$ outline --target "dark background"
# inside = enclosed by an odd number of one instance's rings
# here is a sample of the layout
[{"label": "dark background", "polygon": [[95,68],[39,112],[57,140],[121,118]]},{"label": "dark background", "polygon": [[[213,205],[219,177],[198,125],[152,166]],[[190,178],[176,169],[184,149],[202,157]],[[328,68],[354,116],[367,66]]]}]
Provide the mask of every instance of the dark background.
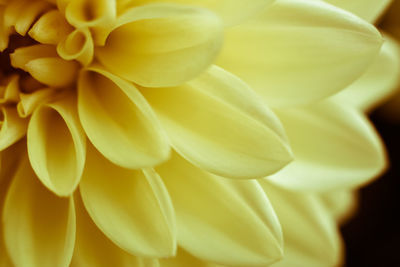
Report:
[{"label": "dark background", "polygon": [[398,204],[400,203],[400,130],[400,121],[389,120],[382,115],[380,109],[371,114],[371,118],[386,145],[389,157],[391,162],[388,170],[383,176],[361,190],[359,208],[355,216],[347,223],[342,228],[342,232],[346,246],[346,267],[360,266],[395,267],[400,265],[400,224]]}]

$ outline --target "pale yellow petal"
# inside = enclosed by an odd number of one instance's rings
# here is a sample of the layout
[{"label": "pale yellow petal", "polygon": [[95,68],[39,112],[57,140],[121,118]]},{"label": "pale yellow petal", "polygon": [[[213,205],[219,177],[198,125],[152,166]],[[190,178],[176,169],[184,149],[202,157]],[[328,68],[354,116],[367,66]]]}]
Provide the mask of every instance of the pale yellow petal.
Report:
[{"label": "pale yellow petal", "polygon": [[330,212],[339,224],[343,224],[350,220],[354,215],[355,217],[359,204],[359,195],[357,191],[343,190],[338,191],[333,191],[322,194],[319,196],[329,212]]},{"label": "pale yellow petal", "polygon": [[10,146],[16,142],[24,136],[25,136],[27,127],[27,120],[19,117],[16,108],[8,106],[4,106],[0,108],[0,151]]},{"label": "pale yellow petal", "polygon": [[[104,45],[104,43],[115,24],[116,18],[116,0],[71,0],[69,1],[59,1],[61,6],[65,6],[65,16],[68,22],[76,28],[83,28],[87,27],[90,28],[96,45]],[[64,4],[61,2],[69,2]]]},{"label": "pale yellow petal", "polygon": [[288,134],[290,143],[294,154],[295,160],[281,171],[269,177],[273,182],[288,188],[309,190],[324,191],[342,188],[349,188],[363,185],[379,175],[387,167],[385,151],[379,136],[365,115],[353,108],[330,101],[324,101],[304,108],[296,108],[276,111]]},{"label": "pale yellow petal", "polygon": [[393,0],[323,0],[336,6],[347,10],[372,23],[376,22],[377,19],[381,16],[392,1]]},{"label": "pale yellow petal", "polygon": [[79,194],[77,194],[75,199],[77,222],[77,231],[74,254],[72,260],[71,267],[109,267],[113,266],[118,267],[158,267],[158,263],[157,260],[146,259],[137,257],[128,253],[109,240],[94,223],[85,209]]},{"label": "pale yellow petal", "polygon": [[73,27],[70,25],[68,23],[61,12],[57,10],[51,10],[40,17],[37,21],[32,27],[28,33],[33,39],[43,44],[57,44],[66,37],[69,33],[73,31]]},{"label": "pale yellow petal", "polygon": [[315,195],[304,193],[297,193],[286,190],[273,185],[265,180],[259,180],[261,185],[270,199],[272,204],[275,209],[282,227],[284,240],[284,256],[282,260],[273,265],[279,267],[307,267],[338,266],[342,259],[342,245],[339,231],[335,221],[325,207],[322,201]]},{"label": "pale yellow petal", "polygon": [[60,56],[61,57],[66,60],[74,60],[74,59],[78,61],[85,66],[92,62],[94,51],[94,45],[90,31],[86,28],[80,28],[82,29],[77,29],[68,35],[57,47],[57,51]]},{"label": "pale yellow petal", "polygon": [[189,267],[187,266],[194,267],[216,267],[218,266],[214,264],[197,258],[193,256],[186,251],[182,248],[178,248],[177,255],[174,257],[164,259],[160,259],[160,267]]},{"label": "pale yellow petal", "polygon": [[80,186],[80,190],[85,207],[95,223],[105,235],[121,248],[134,255],[146,257],[163,257],[174,256],[176,249],[176,237],[175,216],[171,201],[161,179],[153,169],[139,170],[128,170],[117,166],[108,161],[92,147],[88,147],[87,163]]},{"label": "pale yellow petal", "polygon": [[251,1],[239,0],[172,0],[117,0],[118,9],[122,14],[128,7],[147,4],[152,3],[175,3],[185,5],[193,5],[193,6],[205,8],[217,14],[223,20],[225,25],[228,26],[239,24],[244,21],[250,18],[254,17],[261,11],[273,2],[275,0],[253,0]]},{"label": "pale yellow petal", "polygon": [[102,64],[113,72],[126,79],[143,86],[152,87],[175,86],[194,78],[208,67],[216,57],[222,43],[222,23],[216,15],[204,9],[170,4],[156,4],[137,7],[132,9],[119,18],[118,25],[109,36],[104,47],[97,47],[96,55]]},{"label": "pale yellow petal", "polygon": [[72,85],[76,81],[79,68],[79,64],[75,61],[67,61],[62,59],[58,57],[47,57],[45,58],[39,58],[32,60],[25,64],[24,70],[30,73],[30,75],[40,82],[49,86],[56,87],[66,87]]},{"label": "pale yellow petal", "polygon": [[277,118],[240,79],[217,67],[213,67],[198,78],[178,87],[154,89],[143,89],[142,92],[157,113],[172,142],[175,149],[188,160],[206,170],[220,175],[241,178],[248,178],[261,177],[276,172],[292,160],[292,156],[282,126]]},{"label": "pale yellow petal", "polygon": [[27,134],[28,152],[30,161],[35,172],[44,185],[54,193],[60,196],[66,196],[71,195],[78,185],[82,174],[85,163],[86,151],[86,136],[80,124],[77,112],[76,101],[76,97],[72,95],[63,96],[63,99],[41,106],[34,112],[30,120]]},{"label": "pale yellow petal", "polygon": [[145,167],[153,166],[166,160],[169,155],[169,144],[167,139],[147,102],[134,85],[120,78],[98,68],[90,68],[81,72],[78,83],[78,102],[79,116],[86,133],[88,137],[97,149],[107,158],[114,163],[123,167],[135,169]]},{"label": "pale yellow petal", "polygon": [[176,212],[178,232],[178,241],[180,246],[196,257],[211,262],[236,266],[267,265],[281,258],[282,254],[282,237],[281,228],[267,197],[255,180],[236,180],[215,176],[192,165],[174,153],[169,161],[157,167],[157,171],[163,179],[172,199]]},{"label": "pale yellow petal", "polygon": [[220,55],[216,62],[225,69],[244,79],[270,106],[283,106],[305,104],[318,100],[333,94],[344,88],[357,79],[367,68],[377,54],[383,41],[379,32],[370,24],[352,14],[319,1],[297,0],[278,0],[258,18],[251,22],[227,30],[224,45]]},{"label": "pale yellow petal", "polygon": [[385,41],[378,56],[374,60],[365,73],[356,81],[344,90],[334,96],[339,101],[347,103],[364,111],[369,111],[381,104],[391,96],[396,93],[400,80],[400,51],[399,44],[393,39],[386,35],[385,37]]},{"label": "pale yellow petal", "polygon": [[4,234],[5,242],[7,250],[12,260],[16,267],[24,266],[39,267],[69,266],[74,247],[75,235],[75,213],[73,200],[70,198],[59,198],[42,186],[29,165],[28,159],[26,157],[21,163],[8,191],[6,198],[3,212]]}]

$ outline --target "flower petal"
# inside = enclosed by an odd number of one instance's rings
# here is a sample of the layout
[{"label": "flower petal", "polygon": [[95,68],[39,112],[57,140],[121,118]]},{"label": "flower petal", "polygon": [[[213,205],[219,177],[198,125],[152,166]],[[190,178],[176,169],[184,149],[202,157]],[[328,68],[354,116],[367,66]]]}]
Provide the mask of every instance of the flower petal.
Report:
[{"label": "flower petal", "polygon": [[340,191],[331,191],[320,195],[321,200],[326,207],[329,212],[331,213],[338,223],[342,225],[348,221],[355,213],[358,207],[359,202],[358,195],[358,191],[342,190]]},{"label": "flower petal", "polygon": [[371,25],[352,14],[319,1],[297,0],[277,0],[271,7],[266,10],[260,18],[248,23],[227,30],[224,46],[218,59],[217,64],[245,80],[270,106],[282,106],[306,104],[333,94],[344,88],[358,78],[367,68],[379,51],[382,41],[380,33]]},{"label": "flower petal", "polygon": [[388,36],[385,36],[385,41],[378,56],[374,60],[365,73],[356,81],[344,90],[333,96],[340,101],[345,102],[362,110],[367,111],[371,110],[389,98],[396,90],[400,81],[400,51],[399,44]]},{"label": "flower petal", "polygon": [[85,209],[79,194],[76,195],[75,199],[77,222],[77,231],[74,254],[72,260],[72,267],[79,267],[91,266],[100,267],[108,267],[112,266],[121,267],[130,267],[134,266],[147,267],[158,267],[157,260],[139,258],[126,252],[109,240],[94,223]]},{"label": "flower petal", "polygon": [[324,0],[324,1],[351,12],[371,23],[377,22],[376,21],[389,5],[393,0],[350,0],[352,1],[346,0]]},{"label": "flower petal", "polygon": [[217,67],[212,67],[202,76],[179,87],[156,89],[143,89],[142,92],[157,113],[176,150],[188,160],[206,170],[224,176],[246,178],[260,177],[277,171],[291,161],[291,151],[287,144],[284,132],[278,119],[241,80]]},{"label": "flower petal", "polygon": [[239,266],[247,266],[269,264],[282,257],[282,235],[279,223],[271,206],[268,199],[255,180],[233,180],[215,176],[192,165],[174,153],[171,159],[157,168],[171,196],[176,211],[178,231],[178,241],[180,246],[196,257],[215,263]]},{"label": "flower petal", "polygon": [[33,114],[29,123],[27,135],[28,152],[30,161],[35,172],[44,185],[57,195],[62,196],[66,196],[71,195],[78,185],[82,174],[85,163],[86,151],[86,136],[80,124],[76,109],[76,96],[69,95],[60,100],[40,106]]},{"label": "flower petal", "polygon": [[214,60],[222,44],[222,25],[218,17],[205,9],[168,4],[154,4],[134,8],[120,17],[117,28],[113,30],[107,39],[105,46],[96,48],[96,55],[100,62],[114,73],[126,79],[147,87],[177,86],[195,77],[208,67]]},{"label": "flower petal", "polygon": [[73,200],[70,198],[59,198],[46,189],[42,185],[37,179],[29,164],[28,158],[24,158],[20,165],[8,191],[5,202],[3,213],[4,233],[5,243],[9,254],[13,262],[17,266],[48,267],[61,266],[69,266],[74,247],[75,235],[75,213]]},{"label": "flower petal", "polygon": [[305,108],[296,108],[276,111],[286,130],[294,153],[295,160],[281,171],[269,177],[271,181],[288,188],[323,191],[359,186],[368,182],[382,172],[386,165],[386,158],[383,145],[372,125],[363,114],[352,108],[328,100]]},{"label": "flower petal", "polygon": [[85,66],[92,62],[94,51],[94,45],[90,31],[86,28],[80,28],[70,33],[57,47],[57,51],[60,56],[61,57],[66,60],[74,60],[74,59],[78,61]]},{"label": "flower petal", "polygon": [[95,147],[108,159],[114,163],[123,167],[134,169],[153,166],[160,163],[168,158],[170,149],[167,139],[147,102],[136,88],[130,83],[125,81],[120,78],[98,68],[90,68],[81,72],[78,82],[78,104],[79,116],[86,133],[88,137]]},{"label": "flower petal", "polygon": [[269,197],[281,223],[284,236],[285,250],[285,254],[283,260],[273,265],[278,267],[289,266],[340,266],[339,262],[342,260],[342,246],[339,232],[335,221],[330,215],[322,202],[317,196],[310,194],[292,192],[275,186],[265,180],[260,180],[261,186]]},{"label": "flower petal", "polygon": [[23,137],[26,133],[27,125],[27,120],[19,117],[17,111],[14,107],[4,106],[0,108],[0,152],[13,144]]},{"label": "flower petal", "polygon": [[220,266],[197,258],[189,254],[188,252],[181,248],[178,248],[177,254],[176,256],[171,258],[161,259],[159,260],[160,264],[160,267],[189,267],[187,266],[194,267],[215,267]]},{"label": "flower petal", "polygon": [[174,211],[168,194],[159,176],[152,170],[130,170],[119,167],[104,159],[92,146],[88,149],[87,163],[80,186],[80,190],[85,207],[93,220],[106,236],[121,248],[134,255],[146,257],[163,257],[175,255],[176,247],[176,232]]},{"label": "flower petal", "polygon": [[211,0],[133,0],[117,0],[117,3],[120,10],[123,10],[133,5],[142,5],[152,3],[175,3],[185,5],[191,5],[199,7],[205,8],[217,14],[223,20],[225,25],[229,26],[239,24],[243,21],[256,16],[259,12],[265,8],[275,0],[254,0],[250,1],[240,0],[217,0],[219,1]]}]

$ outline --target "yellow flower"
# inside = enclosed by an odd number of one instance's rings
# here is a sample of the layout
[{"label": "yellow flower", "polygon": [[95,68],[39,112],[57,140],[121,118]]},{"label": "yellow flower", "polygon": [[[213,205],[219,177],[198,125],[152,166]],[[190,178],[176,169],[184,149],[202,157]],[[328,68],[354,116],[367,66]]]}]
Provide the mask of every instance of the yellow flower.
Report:
[{"label": "yellow flower", "polygon": [[381,50],[383,39],[374,26],[352,14],[321,1],[297,0],[212,1],[205,0],[0,0],[0,43],[1,57],[0,90],[0,207],[2,215],[0,241],[0,264],[7,266],[222,266],[266,266],[284,258],[278,265],[337,265],[341,260],[341,246],[336,220],[322,192],[348,190],[372,180],[384,169],[386,162],[383,147],[375,131],[363,114],[347,102],[333,95],[351,84],[366,72]]}]

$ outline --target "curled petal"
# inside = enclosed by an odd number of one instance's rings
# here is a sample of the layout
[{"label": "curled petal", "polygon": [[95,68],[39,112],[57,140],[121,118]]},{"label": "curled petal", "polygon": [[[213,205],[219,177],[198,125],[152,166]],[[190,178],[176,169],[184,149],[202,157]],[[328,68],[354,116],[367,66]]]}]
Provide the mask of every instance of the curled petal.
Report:
[{"label": "curled petal", "polygon": [[69,33],[73,31],[73,27],[70,25],[68,23],[61,12],[57,10],[51,10],[40,17],[36,23],[32,27],[28,33],[33,39],[43,44],[52,44],[56,45],[57,44],[66,37]]},{"label": "curled petal", "polygon": [[286,106],[307,104],[334,94],[343,89],[361,76],[378,53],[383,41],[381,35],[374,26],[350,13],[320,1],[296,0],[277,0],[270,8],[266,9],[260,17],[248,23],[227,30],[224,46],[219,57],[216,62],[225,69],[244,79],[270,106]]},{"label": "curled petal", "polygon": [[282,235],[280,225],[267,197],[255,180],[234,180],[216,176],[199,169],[183,159],[175,152],[169,161],[157,167],[157,171],[162,177],[174,204],[177,219],[178,233],[178,241],[180,246],[196,257],[215,263],[237,266],[268,265],[282,257]]},{"label": "curled petal", "polygon": [[90,31],[86,28],[82,28],[74,31],[67,36],[57,47],[57,51],[60,56],[61,57],[66,60],[74,60],[74,59],[78,61],[85,66],[91,62],[93,58],[94,48],[94,44],[91,35]]},{"label": "curled petal", "polygon": [[19,76],[17,75],[13,75],[7,80],[6,81],[5,86],[0,86],[0,104],[9,103],[14,103],[18,101],[19,99],[20,88],[19,83]]},{"label": "curled petal", "polygon": [[31,93],[30,94],[20,93],[20,101],[17,106],[17,110],[20,117],[25,118],[31,115],[34,111],[37,108],[42,104],[47,102],[53,98],[56,94],[56,90],[55,90],[51,88],[45,88],[38,90]]},{"label": "curled petal", "polygon": [[29,164],[28,158],[24,158],[19,167],[8,190],[4,206],[3,215],[5,245],[10,256],[15,266],[50,267],[58,266],[63,267],[69,266],[74,247],[75,235],[75,213],[73,200],[70,198],[59,198],[45,188],[37,179]]},{"label": "curled petal", "polygon": [[0,151],[1,151],[12,145],[24,136],[25,136],[27,127],[27,120],[19,117],[17,110],[13,107],[4,107],[4,106],[0,108]]},{"label": "curled petal", "polygon": [[79,183],[84,168],[86,153],[86,138],[79,121],[76,109],[76,98],[71,95],[60,100],[40,106],[33,114],[29,124],[27,136],[29,158],[32,166],[42,183],[58,196],[68,196],[73,192]]},{"label": "curled petal", "polygon": [[114,163],[123,167],[134,169],[153,166],[166,160],[169,155],[169,144],[167,139],[147,102],[134,85],[118,77],[98,68],[91,68],[82,71],[78,81],[78,102],[79,116],[86,133],[88,137],[96,148],[107,158]]},{"label": "curled petal", "polygon": [[392,1],[392,0],[350,0],[352,1],[344,0],[324,0],[324,1],[332,4],[338,7],[342,8],[351,12],[371,23],[374,23],[382,14]]},{"label": "curled petal", "polygon": [[273,265],[278,267],[299,266],[339,266],[342,259],[342,245],[338,228],[334,219],[330,215],[323,202],[315,195],[304,193],[298,193],[283,189],[273,185],[265,180],[259,180],[259,182],[266,193],[275,209],[284,233],[285,254],[283,260]]},{"label": "curled petal", "polygon": [[175,215],[170,198],[161,179],[153,169],[139,170],[133,170],[125,169],[115,165],[108,161],[92,147],[88,151],[87,165],[80,186],[80,190],[83,202],[90,216],[103,233],[121,248],[134,255],[146,257],[165,257],[174,255],[176,248],[176,238]]},{"label": "curled petal", "polygon": [[289,139],[295,158],[293,162],[279,172],[269,177],[275,183],[287,188],[296,189],[322,191],[359,186],[366,183],[381,173],[387,165],[385,151],[380,139],[372,125],[368,120],[365,115],[353,108],[330,101],[325,101],[303,108],[295,108],[276,111],[288,134]]},{"label": "curled petal", "polygon": [[128,253],[116,245],[109,239],[102,232],[93,221],[85,209],[79,194],[77,194],[75,198],[76,213],[77,219],[77,232],[74,253],[71,266],[83,266],[110,267],[110,266],[127,267],[137,266],[144,267],[158,267],[157,260],[140,258]]},{"label": "curled petal", "polygon": [[219,175],[238,178],[254,178],[274,173],[291,161],[292,157],[282,126],[277,118],[241,80],[217,67],[213,67],[198,78],[178,87],[154,89],[143,89],[142,92],[157,113],[175,148],[181,155],[194,164]]},{"label": "curled petal", "polygon": [[207,10],[191,7],[168,4],[156,4],[137,7],[122,15],[117,22],[119,26],[114,29],[109,36],[104,47],[99,47],[96,51],[96,55],[102,64],[113,72],[126,79],[142,86],[153,87],[173,86],[178,85],[195,77],[209,66],[215,58],[222,44],[222,24],[218,17]]},{"label": "curled petal", "polygon": [[400,49],[399,44],[393,39],[386,35],[385,37],[385,41],[378,56],[374,60],[367,70],[360,78],[345,89],[334,96],[338,101],[345,102],[364,111],[370,111],[386,100],[395,93],[398,88],[398,85],[400,81]]},{"label": "curled petal", "polygon": [[10,55],[11,65],[16,68],[19,68],[25,70],[25,65],[31,61],[40,58],[57,57],[57,53],[55,47],[51,45],[38,44],[38,45],[23,47],[17,49],[11,54]]}]

